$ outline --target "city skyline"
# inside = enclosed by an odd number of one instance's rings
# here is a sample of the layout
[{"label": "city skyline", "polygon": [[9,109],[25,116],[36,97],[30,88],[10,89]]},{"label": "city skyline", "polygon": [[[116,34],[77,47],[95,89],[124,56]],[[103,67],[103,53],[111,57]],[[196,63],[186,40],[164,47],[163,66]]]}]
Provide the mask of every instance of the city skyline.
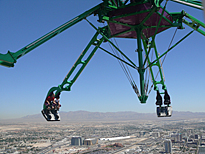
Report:
[{"label": "city skyline", "polygon": [[[84,20],[40,46],[18,60],[14,68],[8,68],[0,66],[1,75],[0,80],[2,101],[0,111],[0,119],[14,118],[29,115],[37,114],[41,111],[45,97],[49,89],[60,84],[80,54],[84,49],[96,31]],[[154,113],[156,109],[155,102],[156,93],[153,89],[146,104],[141,104],[118,64],[117,60],[100,50],[98,50],[88,65],[71,88],[71,92],[62,92],[61,99],[62,106],[61,111],[71,111],[84,110],[94,112],[104,112],[133,111],[143,113]],[[15,52],[59,26],[100,3],[102,0],[94,1],[81,1],[82,5],[79,5],[79,1],[32,1],[20,0],[19,2],[2,0],[0,3],[0,19],[2,23],[0,27],[0,53],[7,53],[7,51]],[[204,56],[205,58],[204,47],[205,36],[195,32],[172,50],[167,56],[163,66],[167,88],[171,98],[173,110],[180,111],[203,112],[205,106],[203,99],[205,83],[202,79],[205,74],[203,68],[205,65]],[[131,59],[137,63],[136,40],[130,39],[116,39],[121,50],[125,52]],[[202,11],[172,2],[168,2],[167,6],[167,10],[171,12],[180,12],[183,8],[187,13],[204,22]],[[173,28],[159,34],[156,38],[158,51],[162,53],[167,50],[170,42],[176,28]],[[184,31],[178,29],[172,45],[192,30],[187,25]],[[87,19],[99,26],[104,26],[96,22],[97,17],[92,16]],[[131,69],[138,86],[139,79],[138,73]],[[109,45],[106,43],[102,45],[109,49]]]},{"label": "city skyline", "polygon": [[48,123],[50,124],[39,122],[34,123],[28,122],[24,122],[20,124],[15,122],[11,122],[0,123],[0,153],[17,153],[21,152],[26,153],[67,153],[89,153],[98,154],[111,152],[116,154],[120,153],[125,154],[131,154],[136,153],[140,154],[147,153],[157,154],[161,153],[186,154],[195,153],[200,154],[204,152],[205,148],[205,118],[194,118],[196,119],[180,120],[168,120],[162,121],[152,120],[118,121],[99,121],[93,122],[89,121],[70,123]]}]

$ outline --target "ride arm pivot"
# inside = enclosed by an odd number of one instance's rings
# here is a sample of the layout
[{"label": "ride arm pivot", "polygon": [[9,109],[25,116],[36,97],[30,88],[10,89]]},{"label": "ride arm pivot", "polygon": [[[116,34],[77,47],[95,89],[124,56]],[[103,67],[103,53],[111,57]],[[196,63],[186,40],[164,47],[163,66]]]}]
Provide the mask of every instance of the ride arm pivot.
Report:
[{"label": "ride arm pivot", "polygon": [[55,36],[59,34],[80,21],[84,19],[92,14],[97,10],[100,8],[100,4],[96,6],[78,16],[70,20],[57,28],[50,32],[38,39],[24,47],[16,52],[10,52],[9,50],[7,54],[1,54],[0,52],[0,65],[8,67],[14,67],[14,63],[16,63],[17,59],[21,57],[37,47],[49,40]]}]

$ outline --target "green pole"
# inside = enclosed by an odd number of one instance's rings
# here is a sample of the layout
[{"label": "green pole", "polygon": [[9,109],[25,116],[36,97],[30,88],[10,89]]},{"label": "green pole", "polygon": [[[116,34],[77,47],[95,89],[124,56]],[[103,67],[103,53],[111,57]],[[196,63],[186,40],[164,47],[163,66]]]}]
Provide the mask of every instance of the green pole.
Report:
[{"label": "green pole", "polygon": [[138,54],[139,66],[138,73],[139,71],[140,81],[140,86],[141,96],[139,96],[139,101],[140,99],[141,103],[146,103],[147,97],[145,94],[144,83],[145,83],[144,78],[144,74],[145,70],[143,64],[142,48],[141,39],[141,30],[142,30],[141,28],[137,28],[136,30],[137,36],[137,50]]}]

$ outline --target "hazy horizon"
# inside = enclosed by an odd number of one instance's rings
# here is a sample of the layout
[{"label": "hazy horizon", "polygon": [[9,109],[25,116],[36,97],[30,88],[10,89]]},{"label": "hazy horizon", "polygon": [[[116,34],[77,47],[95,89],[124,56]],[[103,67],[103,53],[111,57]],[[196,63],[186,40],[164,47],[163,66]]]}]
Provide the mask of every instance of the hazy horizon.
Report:
[{"label": "hazy horizon", "polygon": [[[60,115],[64,113],[71,113],[69,112],[76,113],[84,112],[93,113],[124,113],[122,112],[127,113],[132,113],[147,114],[152,114],[156,115],[156,113],[154,112],[150,113],[152,112],[147,113],[149,112],[146,113],[133,111],[121,111],[109,112],[105,112],[91,111],[81,110],[77,110],[75,111],[59,111]],[[41,113],[37,113],[35,114],[25,115],[20,117],[6,118],[0,118],[0,120],[11,120],[24,118],[28,117],[32,117],[32,115],[35,119],[35,116],[39,116],[39,114],[44,121],[44,118]],[[172,118],[173,116],[174,115],[175,117],[174,113],[189,113],[198,114],[202,113],[202,114],[204,113],[205,115],[205,111],[203,112],[199,112],[183,111],[173,111],[172,116],[172,117],[162,118],[158,118],[160,119],[164,119],[162,120],[168,119],[168,120]]]}]

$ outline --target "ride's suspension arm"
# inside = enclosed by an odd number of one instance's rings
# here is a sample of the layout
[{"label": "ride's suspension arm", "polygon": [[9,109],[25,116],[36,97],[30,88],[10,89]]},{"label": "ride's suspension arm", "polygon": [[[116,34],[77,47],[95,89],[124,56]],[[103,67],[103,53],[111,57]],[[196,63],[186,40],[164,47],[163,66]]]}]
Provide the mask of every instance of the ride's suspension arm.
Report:
[{"label": "ride's suspension arm", "polygon": [[187,13],[185,13],[185,16],[191,20],[191,22],[186,21],[188,20],[182,19],[183,24],[184,23],[193,29],[205,36],[205,30],[204,32],[201,28],[200,30],[200,26],[203,28],[205,28],[205,24],[199,20],[195,18]]},{"label": "ride's suspension arm", "polygon": [[[157,61],[155,63],[151,63],[148,53],[147,48],[148,47],[146,42],[145,41],[144,39],[143,42],[143,43],[146,55],[149,68],[153,83],[154,87],[154,90],[158,91],[159,90],[157,84],[161,84],[162,85],[162,89],[165,90],[166,90],[166,87],[164,81],[163,75],[162,68],[159,57],[156,47],[155,42],[153,43],[153,47],[151,46],[148,48],[154,48],[155,52],[155,54]],[[157,65],[160,76],[160,81],[156,81],[156,77],[155,79],[154,74],[152,67]]]},{"label": "ride's suspension arm", "polygon": [[72,26],[84,19],[92,14],[97,10],[100,9],[100,4],[96,6],[78,16],[72,19],[55,29],[43,36],[31,43],[21,49],[16,52],[10,52],[9,50],[7,54],[1,54],[0,52],[0,65],[8,67],[14,67],[14,63],[16,63],[17,59],[18,59],[24,55],[31,51],[42,44],[54,37],[67,29]]},{"label": "ride's suspension arm", "polygon": [[[99,34],[97,31],[96,33],[89,43],[78,58],[66,76],[63,81],[62,84],[57,87],[52,87],[48,92],[49,95],[50,93],[51,92],[56,91],[56,95],[58,92],[65,91],[70,91],[70,89],[73,84],[77,79],[83,70],[91,59],[95,53],[96,51],[104,40],[104,38],[102,38],[99,40],[98,41],[97,37]],[[88,51],[90,49],[91,45],[95,45],[94,49],[90,52],[87,58],[88,59],[83,60],[83,59],[85,55]],[[79,69],[71,80],[69,80],[69,79],[75,70],[79,65],[80,65]]]},{"label": "ride's suspension arm", "polygon": [[[165,80],[163,76],[162,66],[162,62],[161,64],[160,60],[156,47],[155,42],[151,43],[154,45],[152,46],[148,46],[144,39],[143,42],[143,43],[146,55],[147,61],[149,68],[148,66],[151,75],[154,87],[154,91],[155,89],[157,92],[156,101],[156,105],[160,105],[156,108],[158,118],[159,117],[170,117],[172,114],[172,107],[169,105],[171,104],[170,97],[166,89],[165,82],[164,84]],[[156,62],[155,63],[151,63],[150,60],[148,53],[147,48],[150,49],[150,48],[154,48],[156,58]],[[158,71],[157,75],[160,74],[160,81],[156,81],[156,77],[154,77],[153,69],[152,68],[153,66],[157,66],[158,67]],[[165,92],[160,93],[158,88],[157,84],[161,84],[164,91]],[[164,95],[164,105],[166,106],[162,106],[163,104],[162,97],[163,96],[159,95],[163,93]]]},{"label": "ride's suspension arm", "polygon": [[202,10],[204,9],[201,1],[191,0],[170,0],[184,5],[185,5],[195,8]]}]

